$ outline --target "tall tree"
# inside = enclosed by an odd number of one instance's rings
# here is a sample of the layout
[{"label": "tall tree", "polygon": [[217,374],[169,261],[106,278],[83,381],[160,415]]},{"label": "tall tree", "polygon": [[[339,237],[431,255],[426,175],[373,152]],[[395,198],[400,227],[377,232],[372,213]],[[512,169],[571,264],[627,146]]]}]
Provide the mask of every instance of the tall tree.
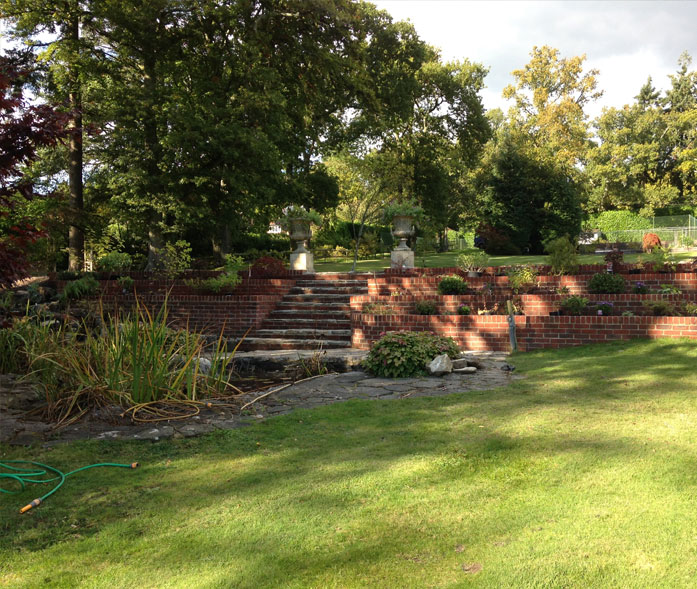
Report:
[{"label": "tall tree", "polygon": [[660,212],[693,207],[697,201],[697,73],[689,71],[690,55],[684,54],[680,57],[678,73],[671,75],[671,87],[663,98],[654,87],[650,78],[640,90],[633,104],[619,108],[605,109],[595,123],[599,144],[592,149],[586,170],[591,187],[587,210],[594,212],[617,209],[626,209],[649,216]]},{"label": "tall tree", "polygon": [[365,112],[360,110],[351,127],[361,132],[359,145],[377,145],[383,159],[390,162],[385,175],[386,187],[396,200],[413,200],[419,202],[440,230],[444,230],[455,215],[459,198],[458,177],[476,162],[482,147],[491,132],[479,95],[487,70],[480,65],[466,61],[443,64],[437,51],[420,41],[409,24],[397,23],[393,25],[395,36],[381,46],[372,73],[379,89],[374,96],[377,107]]},{"label": "tall tree", "polygon": [[515,100],[509,112],[510,124],[525,136],[537,152],[539,157],[564,168],[568,174],[576,175],[586,156],[589,146],[589,127],[584,109],[586,105],[602,96],[602,91],[598,90],[597,70],[593,69],[584,72],[583,65],[586,55],[567,58],[560,57],[558,49],[547,46],[540,47],[534,46],[531,55],[531,60],[525,67],[512,72],[516,82],[504,88],[503,97]]},{"label": "tall tree", "polygon": [[65,136],[67,116],[58,112],[48,105],[30,105],[24,96],[23,87],[30,71],[28,56],[16,54],[12,56],[0,56],[0,288],[7,288],[15,281],[26,276],[28,270],[26,256],[27,246],[40,236],[40,229],[15,214],[20,203],[34,197],[34,187],[26,173],[26,169],[38,156],[38,148],[54,146]]},{"label": "tall tree", "polygon": [[27,42],[49,64],[53,91],[53,99],[65,103],[65,109],[70,115],[67,171],[69,183],[70,205],[69,246],[69,265],[72,270],[82,270],[84,258],[83,137],[82,93],[83,93],[85,57],[89,43],[89,29],[85,30],[85,25],[90,22],[88,0],[0,0],[0,13],[11,23],[13,37]]},{"label": "tall tree", "polygon": [[356,270],[360,245],[367,225],[381,223],[384,209],[390,202],[390,195],[385,189],[384,163],[380,153],[374,152],[361,158],[354,156],[347,152],[343,152],[328,159],[326,163],[329,173],[336,178],[339,188],[339,202],[336,209],[336,215],[339,220],[349,223],[354,239],[354,255],[352,271]]}]

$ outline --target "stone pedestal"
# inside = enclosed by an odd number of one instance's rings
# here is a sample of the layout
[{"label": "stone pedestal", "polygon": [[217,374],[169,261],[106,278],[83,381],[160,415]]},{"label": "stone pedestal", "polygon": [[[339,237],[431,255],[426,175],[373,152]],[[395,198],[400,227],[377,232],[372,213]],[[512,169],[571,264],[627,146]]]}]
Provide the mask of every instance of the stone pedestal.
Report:
[{"label": "stone pedestal", "polygon": [[393,236],[400,240],[398,244],[391,253],[391,268],[402,268],[400,269],[414,268],[414,252],[407,246],[406,242],[409,236],[413,234],[414,230],[412,225],[413,221],[413,217],[409,215],[395,215],[393,222],[394,228],[392,232]]},{"label": "stone pedestal", "polygon": [[314,273],[313,254],[307,251],[296,251],[290,254],[290,270],[298,270],[307,273]]},{"label": "stone pedestal", "polygon": [[414,252],[409,249],[396,249],[391,252],[391,268],[398,268],[405,269],[414,268]]}]

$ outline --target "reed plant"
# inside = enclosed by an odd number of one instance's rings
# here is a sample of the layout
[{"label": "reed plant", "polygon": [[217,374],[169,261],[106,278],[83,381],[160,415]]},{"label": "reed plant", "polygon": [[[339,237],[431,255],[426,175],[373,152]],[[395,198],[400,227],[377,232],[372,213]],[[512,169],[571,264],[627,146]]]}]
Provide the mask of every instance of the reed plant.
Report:
[{"label": "reed plant", "polygon": [[131,314],[106,314],[100,310],[100,329],[89,328],[84,322],[79,330],[68,330],[63,325],[51,326],[27,320],[18,322],[11,329],[0,331],[0,349],[4,359],[9,351],[15,363],[4,360],[0,367],[5,371],[26,371],[26,378],[42,386],[54,416],[82,413],[95,404],[116,403],[124,407],[161,401],[196,400],[202,397],[225,394],[229,390],[235,349],[228,353],[227,340],[221,335],[210,345],[202,334],[184,329],[170,329],[166,301],[156,314],[137,301]]}]

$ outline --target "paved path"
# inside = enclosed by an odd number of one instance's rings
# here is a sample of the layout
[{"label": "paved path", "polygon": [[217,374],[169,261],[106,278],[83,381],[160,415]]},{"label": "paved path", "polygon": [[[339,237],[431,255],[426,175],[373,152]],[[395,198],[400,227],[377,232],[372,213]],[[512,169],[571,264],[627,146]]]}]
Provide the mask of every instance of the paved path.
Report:
[{"label": "paved path", "polygon": [[431,397],[472,390],[484,390],[505,386],[521,376],[506,370],[506,355],[502,353],[465,353],[469,364],[479,367],[474,374],[450,374],[443,377],[427,377],[408,379],[377,378],[360,371],[352,371],[339,374],[330,374],[298,382],[258,400],[240,414],[239,408],[258,397],[261,393],[249,393],[236,397],[234,408],[213,403],[211,408],[203,408],[200,414],[182,421],[159,422],[154,424],[135,424],[121,417],[117,408],[105,409],[86,418],[77,424],[54,431],[45,423],[21,418],[25,409],[38,401],[31,389],[6,375],[0,375],[0,441],[18,445],[40,444],[46,446],[82,439],[120,440],[139,439],[156,441],[169,438],[196,436],[219,429],[230,429],[242,426],[301,408],[311,408],[352,399],[396,400],[411,397]]}]

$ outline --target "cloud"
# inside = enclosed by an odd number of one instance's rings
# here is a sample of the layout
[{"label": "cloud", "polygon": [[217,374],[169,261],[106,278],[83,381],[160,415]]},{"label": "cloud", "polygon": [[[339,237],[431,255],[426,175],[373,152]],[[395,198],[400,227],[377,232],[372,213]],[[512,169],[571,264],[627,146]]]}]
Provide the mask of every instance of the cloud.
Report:
[{"label": "cloud", "polygon": [[481,94],[487,108],[507,107],[500,95],[503,87],[512,82],[510,72],[527,64],[532,46],[550,45],[560,50],[562,56],[587,55],[586,67],[600,69],[599,82],[606,95],[588,110],[588,115],[597,116],[603,106],[620,106],[631,101],[648,77],[652,76],[655,85],[659,88],[669,87],[668,74],[676,72],[678,56],[685,50],[697,59],[697,36],[694,32],[697,21],[697,2],[673,1],[531,1],[527,2],[515,1],[482,2],[457,0],[374,0],[375,4],[398,20],[410,19],[423,39],[440,48],[446,60],[467,58],[491,68],[486,80],[487,90]]}]

